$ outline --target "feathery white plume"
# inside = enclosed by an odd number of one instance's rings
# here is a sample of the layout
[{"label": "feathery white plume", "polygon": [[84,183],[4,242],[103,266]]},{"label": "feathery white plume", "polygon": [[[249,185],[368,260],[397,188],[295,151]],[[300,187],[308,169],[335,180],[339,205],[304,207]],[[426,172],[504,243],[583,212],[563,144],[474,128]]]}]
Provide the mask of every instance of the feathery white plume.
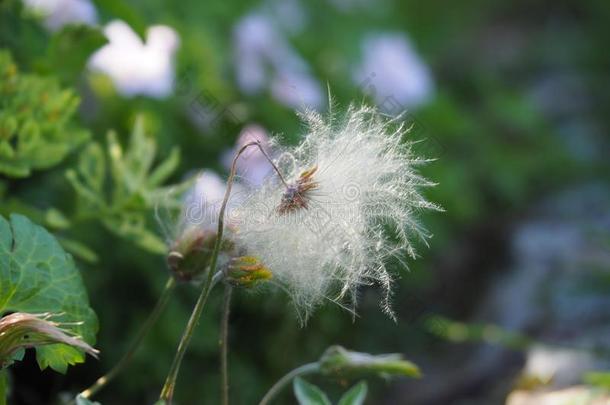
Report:
[{"label": "feathery white plume", "polygon": [[416,220],[416,211],[423,208],[439,209],[436,205],[428,202],[419,194],[418,188],[433,185],[415,172],[415,167],[426,161],[412,156],[409,143],[404,142],[403,136],[407,130],[396,122],[380,116],[373,108],[352,106],[341,121],[327,120],[315,112],[306,112],[303,116],[310,130],[300,145],[279,153],[276,161],[285,183],[273,175],[241,205],[235,209],[232,219],[236,225],[236,242],[251,255],[258,257],[273,274],[274,278],[288,290],[303,321],[325,298],[340,304],[347,298],[355,305],[357,290],[360,285],[378,284],[385,290],[384,309],[391,317],[390,293],[393,277],[386,268],[389,259],[398,258],[406,252],[411,257],[416,256],[410,241],[412,236],[428,237]]}]

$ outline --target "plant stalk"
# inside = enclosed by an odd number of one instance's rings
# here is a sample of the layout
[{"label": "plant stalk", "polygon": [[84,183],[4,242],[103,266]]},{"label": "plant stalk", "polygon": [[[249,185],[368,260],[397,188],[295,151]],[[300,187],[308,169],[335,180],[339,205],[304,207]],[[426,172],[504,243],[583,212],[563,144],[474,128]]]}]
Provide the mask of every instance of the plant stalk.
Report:
[{"label": "plant stalk", "polygon": [[262,151],[262,147],[258,141],[247,143],[239,149],[233,160],[230,174],[227,180],[227,185],[219,214],[217,235],[212,254],[207,278],[183,334],[164,385],[161,392],[159,399],[169,405],[171,405],[178,373],[184,356],[211,290],[215,284],[214,279],[218,278],[216,282],[224,276],[222,272],[216,273],[217,262],[222,242],[224,227],[224,220],[226,208],[229,200],[235,176],[237,161],[243,152],[248,148],[252,146],[256,146]]},{"label": "plant stalk", "polygon": [[169,372],[161,392],[159,399],[167,404],[171,404],[179,369],[187,348],[194,333],[194,331],[207,300],[210,291],[225,275],[221,272],[217,272],[211,279],[207,279],[200,295],[193,310],[181,339]]},{"label": "plant stalk", "polygon": [[119,361],[110,371],[100,378],[92,385],[79,394],[82,397],[87,399],[90,398],[102,389],[116,377],[131,361],[134,355],[139,348],[143,340],[148,334],[165,308],[176,285],[175,279],[170,276],[167,281],[163,290],[154,308],[132,342],[127,351]]},{"label": "plant stalk", "polygon": [[320,367],[319,363],[315,362],[316,363],[309,363],[301,366],[291,371],[275,383],[272,387],[265,395],[260,402],[259,405],[269,405],[271,401],[280,391],[296,377],[308,374],[316,373],[320,371]]},{"label": "plant stalk", "polygon": [[230,306],[233,287],[226,283],[224,292],[221,325],[220,352],[221,360],[220,362],[222,398],[222,405],[229,405],[229,387],[228,364],[228,328],[230,313]]}]

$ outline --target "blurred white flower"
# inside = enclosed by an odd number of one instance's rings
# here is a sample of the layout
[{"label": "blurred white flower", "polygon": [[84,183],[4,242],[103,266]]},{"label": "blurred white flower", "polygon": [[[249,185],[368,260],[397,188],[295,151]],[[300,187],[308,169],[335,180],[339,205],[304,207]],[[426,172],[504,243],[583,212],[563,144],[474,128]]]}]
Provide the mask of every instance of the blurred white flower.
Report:
[{"label": "blurred white flower", "polygon": [[431,73],[428,67],[416,52],[409,40],[403,34],[386,33],[384,34],[373,34],[366,37],[362,44],[363,58],[362,62],[354,73],[354,81],[361,87],[363,91],[371,95],[382,110],[387,110],[391,107],[390,103],[392,98],[404,107],[414,107],[425,103],[432,97],[434,90],[434,85]]},{"label": "blurred white flower", "polygon": [[26,7],[37,13],[44,19],[43,24],[50,31],[56,31],[68,24],[78,24],[95,25],[97,22],[97,13],[93,4],[88,0],[23,0]]},{"label": "blurred white flower", "polygon": [[276,100],[292,108],[319,108],[325,104],[322,89],[318,81],[312,76],[308,65],[297,53],[271,18],[260,12],[254,12],[242,18],[234,28],[234,47],[237,82],[243,92],[249,94],[257,94],[270,87],[273,96]]},{"label": "blurred white flower", "polygon": [[[226,189],[226,182],[216,173],[210,170],[206,170],[199,174],[192,188],[185,197],[181,228],[185,228],[193,226],[216,232],[218,224],[218,217],[220,209]],[[243,187],[239,184],[234,183],[227,211],[227,217],[231,218],[231,212],[242,197],[242,193]]]},{"label": "blurred white flower", "polygon": [[[263,15],[254,13],[243,17],[236,25],[234,29],[234,53],[237,83],[243,92],[250,94],[262,91],[265,86],[267,78],[266,65],[266,60],[273,58],[274,53],[273,48],[278,48],[283,44],[277,40],[275,31],[267,18]],[[275,51],[281,53],[285,52],[283,48]]]},{"label": "blurred white flower", "polygon": [[598,368],[600,364],[596,364],[595,359],[591,354],[585,351],[572,349],[553,348],[536,345],[528,350],[524,372],[526,376],[539,378],[543,383],[548,384],[552,381],[555,387],[561,387],[576,384],[581,381],[582,375],[588,371]]},{"label": "blurred white flower", "polygon": [[605,389],[601,389],[593,386],[583,385],[577,385],[557,390],[550,390],[545,387],[538,389],[518,389],[510,393],[506,399],[505,405],[586,405],[608,405],[610,402],[610,397]]},{"label": "blurred white flower", "polygon": [[272,176],[242,204],[235,209],[236,242],[251,255],[257,257],[273,274],[274,278],[289,291],[302,320],[325,299],[340,303],[347,297],[355,305],[358,286],[378,283],[386,292],[383,309],[391,316],[390,291],[393,278],[386,268],[388,261],[394,259],[402,263],[401,255],[416,256],[409,239],[416,234],[424,239],[429,235],[418,225],[415,214],[421,208],[439,208],[425,200],[419,193],[419,188],[432,184],[416,174],[415,166],[425,161],[411,155],[409,145],[403,141],[404,130],[401,126],[383,119],[372,108],[349,108],[344,119],[339,122],[325,121],[318,113],[308,112],[304,115],[310,131],[300,146],[284,151],[276,160],[286,182],[278,181],[278,176]]},{"label": "blurred white flower", "polygon": [[[204,170],[197,174],[192,186],[182,196],[181,211],[177,213],[169,208],[169,204],[159,204],[156,208],[156,219],[170,246],[184,234],[195,228],[200,229],[206,232],[210,231],[215,233],[217,229],[219,209],[226,189],[226,183],[219,175],[210,170]],[[167,194],[167,199],[175,197],[174,191],[170,190]]]},{"label": "blurred white flower", "polygon": [[174,55],[179,45],[179,36],[173,29],[167,26],[159,25],[150,27],[147,31],[146,44],[125,22],[116,20],[111,22],[104,28],[104,33],[110,42],[97,51],[90,59],[89,66],[91,70],[107,74],[112,80],[119,92],[126,96],[145,95],[156,98],[162,98],[167,96],[172,92],[174,83],[174,66],[173,61]]},{"label": "blurred white flower", "polygon": [[[271,165],[267,159],[258,148],[250,148],[243,153],[237,162],[236,169],[237,181],[245,187],[253,187],[261,185],[272,169]],[[225,152],[222,157],[222,164],[229,170],[232,164],[234,157],[238,150],[248,143],[256,141],[260,142],[261,146],[269,153],[269,146],[270,140],[267,131],[262,126],[255,124],[250,124],[243,128],[236,142],[235,147]]]}]

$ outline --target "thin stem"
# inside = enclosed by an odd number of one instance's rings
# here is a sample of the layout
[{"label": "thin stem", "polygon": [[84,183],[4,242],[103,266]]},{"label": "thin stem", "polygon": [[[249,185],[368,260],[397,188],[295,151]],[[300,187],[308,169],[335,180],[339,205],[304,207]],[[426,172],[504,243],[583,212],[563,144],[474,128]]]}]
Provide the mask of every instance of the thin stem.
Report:
[{"label": "thin stem", "polygon": [[229,405],[229,387],[228,364],[228,326],[230,314],[230,306],[233,287],[227,283],[225,284],[222,313],[221,326],[220,351],[221,359],[221,376],[222,398],[222,405]]},{"label": "thin stem", "polygon": [[271,401],[286,385],[290,383],[295,377],[308,374],[316,373],[320,371],[320,367],[319,363],[315,362],[316,363],[309,363],[301,366],[291,371],[275,383],[269,391],[268,391],[258,405],[269,405]]},{"label": "thin stem", "polygon": [[267,153],[263,148],[261,144],[257,140],[256,144],[261,152],[268,161],[278,175],[278,176],[284,185],[284,186],[288,188],[289,186],[285,180],[279,169]]},{"label": "thin stem", "polygon": [[179,369],[187,348],[193,335],[200,316],[207,301],[209,295],[209,291],[225,276],[220,270],[214,275],[210,281],[206,280],[205,284],[193,310],[181,339],[160,396],[160,400],[164,400],[167,404],[171,404],[176,381]]},{"label": "thin stem", "polygon": [[148,335],[153,325],[154,325],[165,308],[176,285],[175,279],[170,276],[166,283],[164,288],[154,308],[132,342],[127,351],[119,361],[110,371],[100,378],[92,385],[80,393],[80,396],[84,398],[90,398],[103,388],[110,382],[129,364],[144,338]]},{"label": "thin stem", "polygon": [[159,398],[162,401],[171,404],[178,374],[182,361],[187,349],[212,287],[217,283],[213,281],[217,278],[216,282],[224,276],[221,272],[216,273],[216,268],[223,237],[225,212],[230,196],[235,176],[237,160],[246,149],[252,146],[258,146],[262,151],[262,148],[259,142],[250,142],[241,147],[235,156],[232,163],[230,175],[227,180],[227,185],[219,214],[217,235],[212,254],[207,278],[183,334],[167,377]]}]

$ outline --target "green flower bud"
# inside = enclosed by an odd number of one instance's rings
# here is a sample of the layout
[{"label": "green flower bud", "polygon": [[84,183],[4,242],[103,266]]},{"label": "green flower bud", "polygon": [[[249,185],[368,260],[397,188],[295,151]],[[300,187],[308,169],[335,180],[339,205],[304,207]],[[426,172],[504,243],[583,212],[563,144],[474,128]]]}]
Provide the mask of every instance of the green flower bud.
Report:
[{"label": "green flower bud", "polygon": [[397,375],[417,378],[421,376],[419,368],[411,362],[404,359],[401,354],[391,354],[373,355],[366,353],[362,353],[349,351],[340,346],[332,346],[327,349],[319,360],[320,368],[322,374],[338,377],[357,378],[369,375],[376,375],[384,378]]},{"label": "green flower bud", "polygon": [[[206,272],[209,266],[216,239],[216,232],[200,228],[191,227],[185,230],[182,234],[175,242],[166,258],[169,269],[178,282],[188,282],[198,278]],[[228,240],[224,240],[221,246],[221,253],[229,253],[233,248],[233,243]]]},{"label": "green flower bud", "polygon": [[230,283],[237,286],[249,287],[261,281],[267,280],[272,278],[272,274],[270,270],[263,265],[256,257],[250,256],[243,256],[230,259],[226,271],[226,280]]}]

